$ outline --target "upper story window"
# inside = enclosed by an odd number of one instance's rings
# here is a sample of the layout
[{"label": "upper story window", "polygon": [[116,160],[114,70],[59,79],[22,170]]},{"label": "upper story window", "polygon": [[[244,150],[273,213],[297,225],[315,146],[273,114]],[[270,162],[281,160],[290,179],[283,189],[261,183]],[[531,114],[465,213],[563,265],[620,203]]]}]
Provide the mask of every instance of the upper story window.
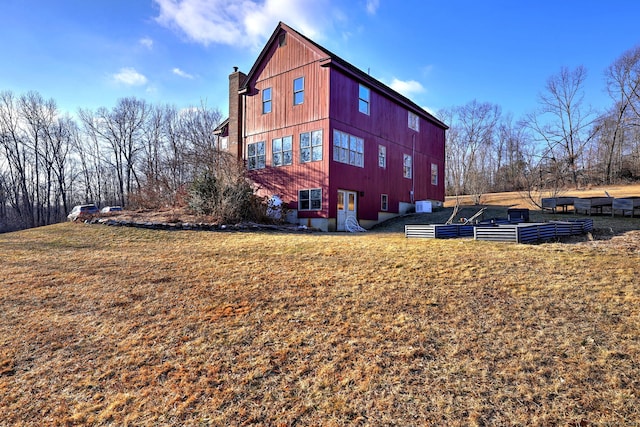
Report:
[{"label": "upper story window", "polygon": [[412,178],[412,156],[410,155],[404,154],[403,157],[403,174],[404,178]]},{"label": "upper story window", "polygon": [[262,94],[262,110],[263,114],[271,113],[272,109],[272,90],[270,87],[268,88],[263,89]]},{"label": "upper story window", "polygon": [[434,185],[438,185],[438,165],[433,163],[431,165],[431,184]]},{"label": "upper story window", "polygon": [[414,113],[410,111],[408,111],[408,126],[409,128],[415,130],[413,131],[419,132],[419,122],[420,124],[419,116]]},{"label": "upper story window", "polygon": [[359,88],[359,112],[369,115],[370,113],[370,89],[360,83]]},{"label": "upper story window", "polygon": [[364,139],[334,129],[333,144],[333,157],[334,161],[348,164],[360,167],[364,167]]},{"label": "upper story window", "polygon": [[386,146],[382,145],[379,145],[378,156],[379,167],[382,168],[386,168]]},{"label": "upper story window", "polygon": [[279,47],[283,47],[286,46],[286,33],[284,32],[278,35],[278,45]]},{"label": "upper story window", "polygon": [[277,138],[272,140],[272,162],[273,166],[292,165],[292,136],[285,136],[287,137]]},{"label": "upper story window", "polygon": [[322,130],[318,130],[316,131],[300,133],[300,161],[301,163],[317,161],[322,161],[322,145],[323,141]]},{"label": "upper story window", "polygon": [[265,141],[260,142],[248,144],[247,151],[248,170],[265,168],[266,164],[265,145]]},{"label": "upper story window", "polygon": [[304,77],[301,77],[293,80],[293,104],[296,105],[302,104],[304,101]]}]

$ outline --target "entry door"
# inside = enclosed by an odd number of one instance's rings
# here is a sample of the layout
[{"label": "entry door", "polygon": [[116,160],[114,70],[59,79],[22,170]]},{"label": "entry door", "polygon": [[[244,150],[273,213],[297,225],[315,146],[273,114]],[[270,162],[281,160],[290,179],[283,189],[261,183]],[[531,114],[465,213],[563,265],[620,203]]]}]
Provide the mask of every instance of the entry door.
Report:
[{"label": "entry door", "polygon": [[351,216],[355,217],[357,220],[357,203],[356,192],[349,191],[343,190],[338,190],[337,209],[337,231],[345,231],[345,227],[346,219]]}]

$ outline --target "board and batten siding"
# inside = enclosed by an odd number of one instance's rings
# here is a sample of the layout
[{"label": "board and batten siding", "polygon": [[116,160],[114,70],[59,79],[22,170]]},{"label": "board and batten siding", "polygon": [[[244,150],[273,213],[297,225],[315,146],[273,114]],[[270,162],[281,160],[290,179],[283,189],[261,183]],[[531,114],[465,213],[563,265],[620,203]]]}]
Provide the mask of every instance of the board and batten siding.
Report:
[{"label": "board and batten siding", "polygon": [[[251,90],[245,97],[245,136],[250,136],[271,130],[284,128],[296,125],[320,120],[328,117],[329,111],[328,97],[329,87],[329,70],[318,65],[323,56],[314,52],[294,36],[287,34],[287,41],[286,45],[279,47],[276,42],[266,54],[264,67],[257,70],[250,85]],[[293,80],[300,77],[304,77],[304,102],[299,105],[293,105]],[[262,113],[262,91],[267,88],[271,88],[272,102],[272,111],[266,114]]]},{"label": "board and batten siding", "polygon": [[[408,110],[365,84],[370,90],[370,115],[359,112],[358,106],[359,82],[337,70],[331,69],[331,99],[330,103],[331,127],[330,147],[333,145],[333,128],[364,139],[364,168],[331,161],[329,171],[331,179],[330,198],[330,205],[336,206],[338,188],[358,192],[358,218],[376,221],[380,210],[380,194],[388,194],[389,212],[398,213],[400,202],[411,203],[411,190],[415,191],[413,200],[444,200],[444,129],[420,116],[419,133],[408,127]],[[413,177],[409,179],[403,176],[403,162],[404,154],[412,155]],[[378,166],[378,145],[386,146],[387,163],[384,169]],[[431,164],[436,164],[438,169],[438,184],[434,186],[431,182]]]}]

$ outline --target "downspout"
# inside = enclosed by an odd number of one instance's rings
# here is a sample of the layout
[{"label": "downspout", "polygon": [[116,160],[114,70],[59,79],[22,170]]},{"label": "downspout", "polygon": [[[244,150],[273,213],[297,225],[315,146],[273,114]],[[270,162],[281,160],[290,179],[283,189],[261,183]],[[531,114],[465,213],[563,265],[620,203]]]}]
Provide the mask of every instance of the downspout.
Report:
[{"label": "downspout", "polygon": [[415,187],[415,171],[416,173],[415,167],[416,163],[415,158],[415,133],[413,133],[412,136],[412,155],[411,159],[412,163],[412,176],[411,174],[412,181],[411,186],[410,199],[412,204],[414,203],[415,191],[414,193]]}]

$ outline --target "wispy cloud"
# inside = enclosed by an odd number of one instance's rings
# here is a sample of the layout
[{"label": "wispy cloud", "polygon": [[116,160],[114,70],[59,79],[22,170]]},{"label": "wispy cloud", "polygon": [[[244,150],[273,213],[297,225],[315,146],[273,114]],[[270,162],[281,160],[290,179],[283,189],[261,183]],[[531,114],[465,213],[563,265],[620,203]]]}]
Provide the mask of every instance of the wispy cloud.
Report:
[{"label": "wispy cloud", "polygon": [[144,37],[139,40],[139,44],[150,50],[153,48],[153,41],[152,39],[148,37]]},{"label": "wispy cloud", "polygon": [[236,0],[154,0],[161,9],[156,21],[162,25],[178,31],[193,41],[204,45],[215,44],[225,44],[234,46],[257,47],[269,36],[279,21],[285,22],[311,38],[321,38],[322,30],[331,23],[329,0],[245,0],[240,2]]},{"label": "wispy cloud", "polygon": [[179,68],[173,68],[172,71],[175,74],[183,78],[189,79],[193,79],[194,77],[194,76],[184,71]]},{"label": "wispy cloud", "polygon": [[380,0],[367,0],[366,5],[366,9],[368,14],[373,15],[375,15],[380,4]]},{"label": "wispy cloud", "polygon": [[146,84],[148,80],[144,75],[138,72],[133,68],[121,68],[118,73],[117,73],[112,76],[115,81],[126,85],[135,86],[140,86]]},{"label": "wispy cloud", "polygon": [[409,80],[405,81],[394,78],[389,85],[391,88],[404,95],[410,98],[418,94],[426,92],[422,84],[414,80]]}]

